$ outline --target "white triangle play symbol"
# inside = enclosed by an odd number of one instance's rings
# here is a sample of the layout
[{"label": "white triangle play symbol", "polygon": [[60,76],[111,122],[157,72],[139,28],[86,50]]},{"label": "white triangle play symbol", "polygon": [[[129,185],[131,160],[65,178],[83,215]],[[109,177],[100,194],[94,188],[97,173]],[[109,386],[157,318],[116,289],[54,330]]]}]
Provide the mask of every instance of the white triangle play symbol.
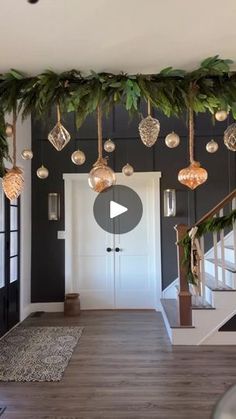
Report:
[{"label": "white triangle play symbol", "polygon": [[110,201],[110,217],[111,219],[116,217],[128,211],[128,208],[125,207],[121,205],[114,201]]}]

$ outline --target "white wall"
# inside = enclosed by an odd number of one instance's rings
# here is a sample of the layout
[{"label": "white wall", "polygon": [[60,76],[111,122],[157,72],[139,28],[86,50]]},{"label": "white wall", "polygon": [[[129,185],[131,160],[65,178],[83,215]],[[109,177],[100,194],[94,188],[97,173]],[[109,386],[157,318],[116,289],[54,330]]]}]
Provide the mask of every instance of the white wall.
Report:
[{"label": "white wall", "polygon": [[[31,294],[31,161],[26,161],[21,158],[21,153],[23,149],[27,148],[31,149],[31,118],[29,117],[22,123],[20,116],[17,122],[16,132],[17,148],[17,165],[23,169],[24,173],[24,188],[21,197],[21,227],[20,250],[21,254],[20,259],[20,318],[21,322],[30,312]],[[6,117],[6,121],[10,123],[13,121],[10,115]],[[9,138],[10,153],[12,149],[12,138]],[[6,166],[11,167],[9,163]]]}]

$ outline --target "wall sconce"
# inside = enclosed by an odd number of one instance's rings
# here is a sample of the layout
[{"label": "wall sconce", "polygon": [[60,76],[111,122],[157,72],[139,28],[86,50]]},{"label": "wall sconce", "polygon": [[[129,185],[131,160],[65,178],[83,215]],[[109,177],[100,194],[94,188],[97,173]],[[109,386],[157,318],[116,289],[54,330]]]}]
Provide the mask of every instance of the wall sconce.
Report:
[{"label": "wall sconce", "polygon": [[176,190],[174,189],[168,189],[164,190],[164,216],[167,217],[172,217],[176,216]]},{"label": "wall sconce", "polygon": [[53,221],[58,221],[60,218],[60,195],[57,193],[49,193],[48,196],[48,220]]}]

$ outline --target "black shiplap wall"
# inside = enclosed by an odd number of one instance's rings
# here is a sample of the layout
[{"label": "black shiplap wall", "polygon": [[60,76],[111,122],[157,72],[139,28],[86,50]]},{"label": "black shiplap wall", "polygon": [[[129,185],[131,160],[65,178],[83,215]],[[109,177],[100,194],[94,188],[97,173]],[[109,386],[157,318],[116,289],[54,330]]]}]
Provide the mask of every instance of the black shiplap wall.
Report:
[{"label": "black shiplap wall", "polygon": [[[221,199],[236,187],[236,153],[229,152],[224,145],[222,137],[227,123],[216,123],[213,128],[211,116],[201,115],[196,118],[196,157],[209,172],[209,181],[193,193],[180,185],[177,179],[178,170],[188,165],[187,149],[187,131],[185,119],[168,118],[161,114],[156,115],[161,122],[161,131],[159,139],[154,147],[149,149],[144,146],[139,138],[137,128],[139,120],[138,115],[130,120],[126,111],[118,105],[113,111],[108,119],[104,118],[103,129],[104,139],[111,137],[116,143],[116,151],[110,157],[110,165],[117,171],[121,171],[122,166],[128,162],[133,165],[136,171],[161,171],[161,208],[163,212],[163,190],[167,188],[175,188],[177,192],[177,217],[171,218],[161,217],[163,285],[165,287],[176,278],[177,269],[174,224],[183,223],[193,223],[209,210]],[[64,295],[64,240],[57,240],[57,230],[64,230],[64,187],[62,173],[79,172],[89,172],[97,156],[97,133],[95,116],[90,116],[78,132],[75,127],[73,114],[65,115],[64,122],[65,127],[70,131],[72,139],[62,152],[57,152],[47,140],[48,133],[55,123],[55,114],[53,112],[52,116],[43,122],[32,120],[32,138],[34,157],[32,164],[32,302],[50,302],[63,301]],[[49,222],[47,218],[47,196],[49,192],[59,192],[61,196],[61,219],[57,222]],[[181,145],[175,149],[168,149],[164,143],[165,135],[173,130],[181,136]],[[78,167],[72,164],[70,157],[72,152],[79,147],[86,153],[87,159],[85,165]],[[219,143],[219,151],[212,155],[206,152],[205,145],[211,138],[215,138]],[[43,161],[45,166],[49,169],[50,175],[45,181],[37,178],[36,171]]]}]

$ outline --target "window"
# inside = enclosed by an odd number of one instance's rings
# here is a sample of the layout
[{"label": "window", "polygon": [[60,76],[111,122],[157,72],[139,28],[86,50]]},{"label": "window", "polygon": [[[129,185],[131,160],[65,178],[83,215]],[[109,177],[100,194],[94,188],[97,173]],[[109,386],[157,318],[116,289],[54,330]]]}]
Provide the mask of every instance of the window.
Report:
[{"label": "window", "polygon": [[5,198],[4,193],[2,188],[2,184],[0,184],[0,288],[3,288],[5,285]]},{"label": "window", "polygon": [[10,283],[11,283],[18,280],[18,274],[19,254],[19,240],[18,219],[18,202],[19,201],[15,200],[10,202]]}]

